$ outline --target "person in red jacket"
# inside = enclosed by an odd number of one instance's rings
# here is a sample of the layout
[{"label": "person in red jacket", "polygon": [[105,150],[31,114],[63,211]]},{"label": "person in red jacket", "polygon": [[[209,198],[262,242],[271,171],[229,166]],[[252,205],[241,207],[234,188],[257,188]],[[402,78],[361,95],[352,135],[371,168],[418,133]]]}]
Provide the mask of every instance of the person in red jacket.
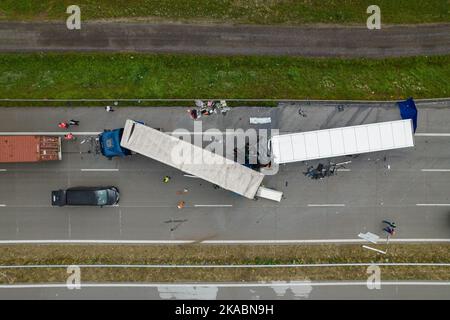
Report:
[{"label": "person in red jacket", "polygon": [[69,133],[65,135],[64,138],[66,140],[75,140],[75,138],[73,134],[71,133]]},{"label": "person in red jacket", "polygon": [[67,129],[69,128],[69,124],[66,122],[60,122],[58,125],[59,128],[63,129]]}]

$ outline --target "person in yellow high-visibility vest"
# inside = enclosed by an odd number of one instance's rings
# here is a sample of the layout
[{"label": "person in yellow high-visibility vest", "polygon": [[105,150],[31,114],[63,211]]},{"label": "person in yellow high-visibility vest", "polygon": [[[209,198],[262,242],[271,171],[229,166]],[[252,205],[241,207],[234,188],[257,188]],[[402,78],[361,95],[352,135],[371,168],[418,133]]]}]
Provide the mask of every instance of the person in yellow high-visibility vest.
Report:
[{"label": "person in yellow high-visibility vest", "polygon": [[164,176],[163,181],[164,183],[168,183],[170,181],[170,177],[168,176]]}]

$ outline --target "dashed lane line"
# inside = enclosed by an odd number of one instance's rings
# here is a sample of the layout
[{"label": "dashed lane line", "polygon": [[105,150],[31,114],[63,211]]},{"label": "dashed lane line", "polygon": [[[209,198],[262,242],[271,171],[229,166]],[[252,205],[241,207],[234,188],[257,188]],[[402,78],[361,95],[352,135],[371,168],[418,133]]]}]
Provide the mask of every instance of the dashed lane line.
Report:
[{"label": "dashed lane line", "polygon": [[230,204],[213,204],[209,205],[201,204],[195,204],[194,207],[230,207],[234,206]]},{"label": "dashed lane line", "polygon": [[347,205],[343,204],[309,204],[306,206],[311,207],[344,207]]},{"label": "dashed lane line", "polygon": [[118,169],[79,169],[83,172],[117,172],[120,170]]}]

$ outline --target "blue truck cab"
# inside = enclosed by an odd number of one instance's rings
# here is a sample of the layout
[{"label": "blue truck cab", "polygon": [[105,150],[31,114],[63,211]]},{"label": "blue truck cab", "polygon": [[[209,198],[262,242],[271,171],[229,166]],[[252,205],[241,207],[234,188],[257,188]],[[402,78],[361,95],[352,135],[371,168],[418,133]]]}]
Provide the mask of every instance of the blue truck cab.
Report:
[{"label": "blue truck cab", "polygon": [[121,147],[120,143],[123,133],[124,129],[120,127],[119,129],[109,130],[104,130],[104,132],[99,135],[99,140],[101,152],[104,156],[110,159],[117,156],[124,157],[132,154],[131,151],[125,148]]}]

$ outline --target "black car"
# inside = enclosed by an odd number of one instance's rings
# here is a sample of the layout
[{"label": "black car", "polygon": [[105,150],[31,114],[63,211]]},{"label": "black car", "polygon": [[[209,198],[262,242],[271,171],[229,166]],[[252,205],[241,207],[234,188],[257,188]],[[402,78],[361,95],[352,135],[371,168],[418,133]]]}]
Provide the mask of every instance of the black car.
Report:
[{"label": "black car", "polygon": [[61,189],[56,191],[52,191],[52,205],[55,206],[101,206],[109,206],[118,204],[119,200],[119,189],[113,186],[108,187],[75,187],[64,190]]}]

